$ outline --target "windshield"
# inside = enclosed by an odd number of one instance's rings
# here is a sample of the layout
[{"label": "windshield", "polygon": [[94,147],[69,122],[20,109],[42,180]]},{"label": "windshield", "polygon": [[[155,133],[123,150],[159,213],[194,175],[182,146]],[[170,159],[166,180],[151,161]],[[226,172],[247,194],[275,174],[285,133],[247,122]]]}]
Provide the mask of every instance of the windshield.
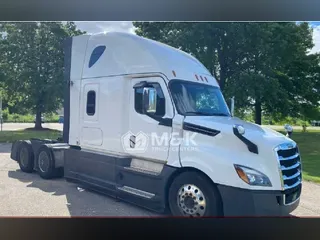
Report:
[{"label": "windshield", "polygon": [[182,115],[187,115],[191,116],[194,115],[217,116],[230,116],[230,113],[226,103],[220,90],[218,87],[216,87],[204,84],[185,81],[177,80],[173,80],[170,83],[170,90],[177,109],[178,113]]}]

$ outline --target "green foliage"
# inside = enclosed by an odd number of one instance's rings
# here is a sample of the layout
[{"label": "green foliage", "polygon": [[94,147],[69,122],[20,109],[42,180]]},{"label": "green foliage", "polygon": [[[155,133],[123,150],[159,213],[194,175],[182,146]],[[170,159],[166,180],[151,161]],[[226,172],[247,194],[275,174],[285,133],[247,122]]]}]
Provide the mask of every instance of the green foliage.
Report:
[{"label": "green foliage", "polygon": [[301,126],[305,125],[308,126],[306,127],[311,126],[310,122],[300,119],[291,117],[288,117],[284,118],[278,121],[274,121],[274,125],[282,125],[289,124],[295,126]]},{"label": "green foliage", "polygon": [[4,108],[9,108],[10,112],[14,112],[24,115],[28,113],[36,114],[37,117],[36,128],[41,128],[41,118],[42,113],[51,113],[56,111],[61,105],[63,97],[64,79],[63,80],[64,60],[63,43],[67,37],[81,34],[81,31],[77,30],[74,23],[63,24],[59,22],[27,22],[21,23],[7,22],[3,22],[0,28],[0,32],[5,32],[6,34],[0,41],[0,47],[1,55],[0,64],[2,75],[0,85],[4,94]]},{"label": "green foliage", "polygon": [[249,110],[254,112],[254,121],[259,124],[263,122],[262,113],[268,115],[270,119],[282,119],[288,116],[309,119],[313,119],[319,115],[320,87],[320,64],[319,54],[308,54],[309,50],[313,47],[311,27],[306,23],[297,24],[293,22],[252,23],[186,23],[176,22],[172,23],[146,22],[134,22],[137,34],[152,39],[157,40],[190,53],[201,61],[217,79],[224,94],[228,98],[235,96],[238,113]]},{"label": "green foliage", "polygon": [[58,114],[52,113],[48,113],[44,114],[44,116],[45,122],[54,123],[55,123],[59,122],[59,118],[60,118]]},{"label": "green foliage", "polygon": [[[35,117],[35,115],[31,114],[27,114],[23,115],[14,113],[15,114],[10,114],[7,108],[3,112],[3,121],[8,123],[12,122],[23,123],[34,123]],[[59,122],[59,115],[51,113],[49,114],[44,114],[43,116],[45,120],[45,122],[51,123],[55,123]]]}]

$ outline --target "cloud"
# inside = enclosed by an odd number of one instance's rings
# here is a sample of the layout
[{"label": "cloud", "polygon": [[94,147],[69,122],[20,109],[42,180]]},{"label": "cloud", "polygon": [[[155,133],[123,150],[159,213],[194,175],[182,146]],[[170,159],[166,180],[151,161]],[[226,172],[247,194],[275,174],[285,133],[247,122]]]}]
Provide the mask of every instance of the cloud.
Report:
[{"label": "cloud", "polygon": [[123,32],[134,33],[134,28],[132,22],[128,21],[121,21],[113,22],[109,21],[106,21],[102,22],[75,22],[75,23],[80,30],[85,31],[90,34],[105,32],[114,31]]},{"label": "cloud", "polygon": [[318,25],[314,27],[313,30],[313,39],[315,46],[313,48],[310,53],[313,53],[320,52],[320,25]]}]

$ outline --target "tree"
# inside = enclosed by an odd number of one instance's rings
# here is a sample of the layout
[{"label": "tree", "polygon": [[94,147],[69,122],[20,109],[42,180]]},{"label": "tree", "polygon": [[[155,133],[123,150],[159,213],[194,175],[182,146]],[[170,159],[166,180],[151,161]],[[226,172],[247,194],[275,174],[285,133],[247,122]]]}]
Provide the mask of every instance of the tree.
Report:
[{"label": "tree", "polygon": [[[315,55],[308,55],[308,50],[313,47],[312,36],[312,32],[308,24],[304,23],[298,25],[294,23],[247,23],[245,30],[245,35],[247,44],[243,45],[243,49],[247,54],[244,70],[239,73],[238,85],[241,81],[247,90],[246,94],[253,101],[246,101],[254,106],[255,118],[255,122],[261,124],[262,112],[273,116],[277,115],[282,118],[286,116],[296,116],[303,113],[303,101],[315,104],[320,98],[310,89],[315,89],[318,79],[319,71],[314,67],[310,67],[315,65],[319,66],[319,58]],[[246,96],[241,91],[234,94],[240,98],[245,99]]]},{"label": "tree", "polygon": [[200,60],[211,72],[219,82],[221,89],[227,97],[236,96],[237,108],[244,110],[254,109],[256,123],[261,124],[262,113],[274,116],[310,115],[310,111],[304,111],[306,103],[309,107],[318,105],[319,96],[319,57],[315,55],[308,55],[308,50],[312,49],[312,31],[307,23],[298,24],[294,23],[168,23],[146,22],[134,22],[137,34],[146,37],[163,42],[190,53]]},{"label": "tree", "polygon": [[237,68],[237,59],[240,54],[238,49],[241,42],[239,39],[236,41],[241,25],[240,23],[184,23],[176,22],[172,23],[168,22],[164,23],[152,22],[135,22],[133,23],[136,28],[136,32],[138,35],[162,42],[183,50],[191,54],[200,60],[215,77],[218,81],[222,90],[223,90],[228,80],[235,72]]},{"label": "tree", "polygon": [[2,23],[1,32],[5,32],[6,34],[1,43],[1,51],[3,54],[1,69],[4,74],[5,90],[8,93],[15,93],[13,94],[7,94],[7,102],[15,106],[15,110],[22,112],[27,111],[32,111],[36,116],[35,129],[41,129],[41,117],[42,113],[50,113],[55,111],[61,104],[63,97],[63,89],[64,83],[63,79],[64,61],[63,42],[67,37],[82,34],[82,32],[76,29],[74,23],[63,24],[59,22],[32,22],[28,23]]}]

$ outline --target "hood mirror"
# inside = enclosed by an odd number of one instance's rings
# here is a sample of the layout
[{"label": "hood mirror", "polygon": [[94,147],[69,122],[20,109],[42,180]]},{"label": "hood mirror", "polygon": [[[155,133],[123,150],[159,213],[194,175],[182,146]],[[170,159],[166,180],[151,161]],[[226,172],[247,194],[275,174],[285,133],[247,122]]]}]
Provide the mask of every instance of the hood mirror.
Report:
[{"label": "hood mirror", "polygon": [[286,136],[290,138],[291,138],[293,131],[293,129],[291,125],[287,124],[285,124],[284,128],[286,132]]}]

